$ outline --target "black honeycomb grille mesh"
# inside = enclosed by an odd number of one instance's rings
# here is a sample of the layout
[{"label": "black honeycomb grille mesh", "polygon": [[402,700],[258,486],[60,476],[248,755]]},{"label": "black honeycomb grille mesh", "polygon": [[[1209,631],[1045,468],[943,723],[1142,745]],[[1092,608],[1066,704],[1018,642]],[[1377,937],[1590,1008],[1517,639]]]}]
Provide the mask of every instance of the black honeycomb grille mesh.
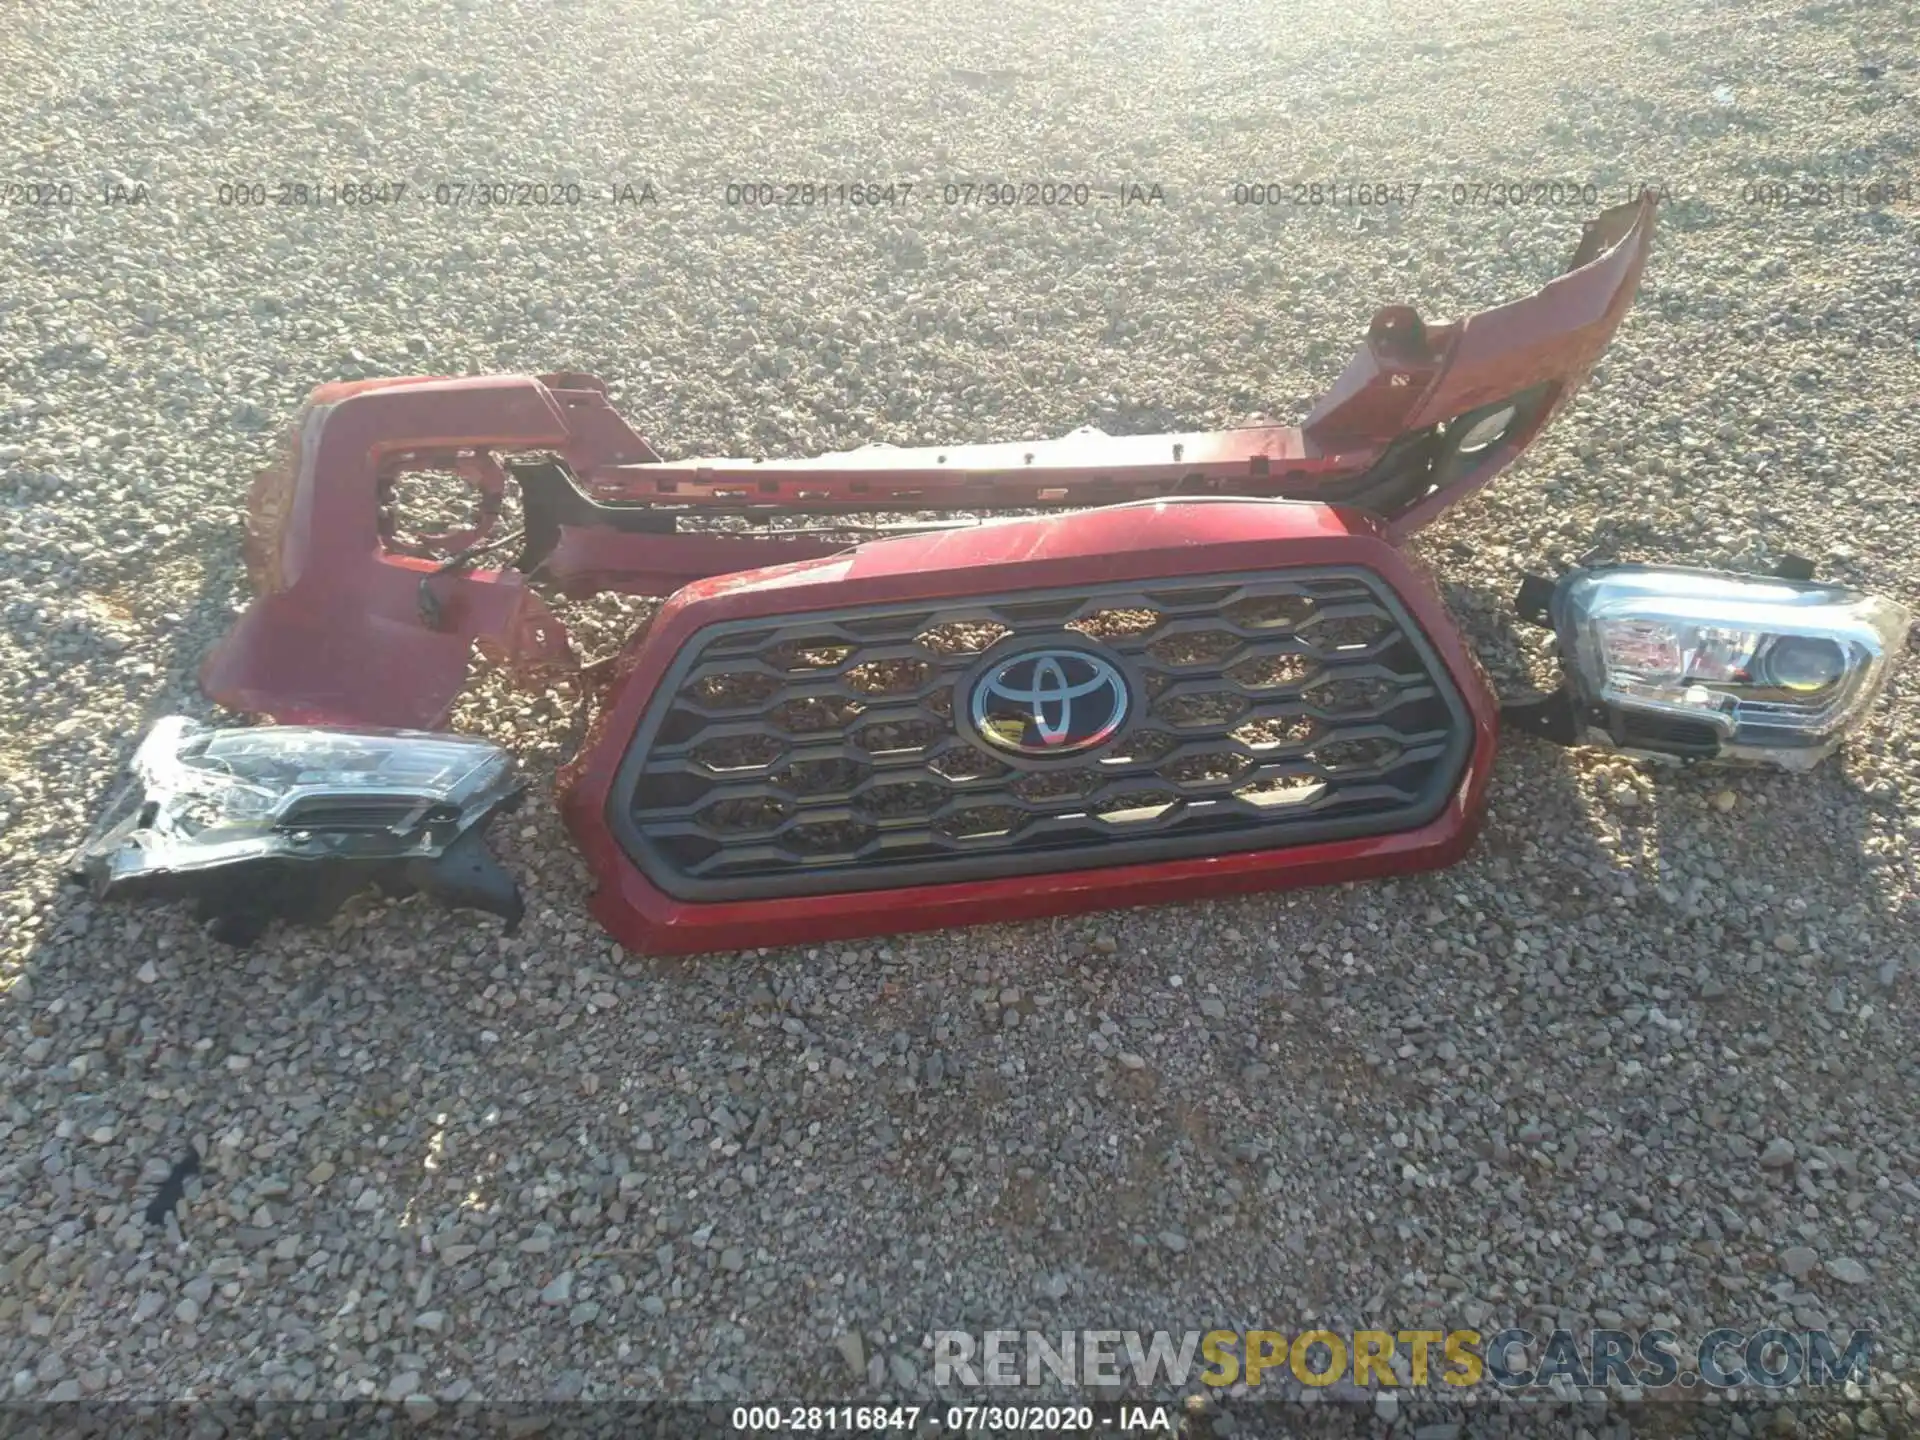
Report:
[{"label": "black honeycomb grille mesh", "polygon": [[[1456,783],[1470,743],[1470,723],[1457,691],[1396,598],[1372,572],[1348,568],[1191,579],[1071,593],[1047,592],[726,623],[697,633],[669,670],[625,757],[609,817],[627,852],[662,890],[685,899],[737,899],[879,888],[1150,861],[1404,830],[1433,819]],[[1014,764],[968,734],[962,690],[985,662],[1051,642],[1099,646],[1129,678],[1131,717],[1114,742],[1080,757]]]}]

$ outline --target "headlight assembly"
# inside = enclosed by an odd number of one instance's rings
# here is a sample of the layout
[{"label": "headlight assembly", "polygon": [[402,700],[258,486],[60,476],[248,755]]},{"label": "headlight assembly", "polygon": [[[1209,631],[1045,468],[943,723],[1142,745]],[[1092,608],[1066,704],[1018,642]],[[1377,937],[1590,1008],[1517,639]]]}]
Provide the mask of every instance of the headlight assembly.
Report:
[{"label": "headlight assembly", "polygon": [[218,939],[246,944],[275,919],[323,921],[352,893],[373,884],[397,896],[421,890],[447,905],[487,909],[515,925],[523,907],[516,887],[483,848],[482,833],[491,816],[515,804],[522,789],[508,752],[468,736],[399,730],[344,730],[299,726],[211,729],[177,715],[158,721],[132,758],[132,776],[79,854],[74,867],[103,898],[195,898]]},{"label": "headlight assembly", "polygon": [[1794,578],[1739,575],[1687,568],[1618,564],[1574,571],[1552,585],[1532,580],[1521,590],[1521,612],[1551,625],[1559,642],[1567,682],[1563,693],[1521,710],[1520,719],[1551,738],[1602,744],[1631,752],[1806,769],[1829,754],[1880,692],[1912,621],[1904,606],[1843,587]]}]

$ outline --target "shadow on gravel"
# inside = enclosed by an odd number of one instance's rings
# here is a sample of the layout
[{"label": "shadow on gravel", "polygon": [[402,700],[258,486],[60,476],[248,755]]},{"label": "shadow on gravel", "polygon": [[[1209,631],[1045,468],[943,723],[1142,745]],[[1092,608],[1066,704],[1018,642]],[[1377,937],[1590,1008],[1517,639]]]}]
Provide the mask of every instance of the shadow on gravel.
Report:
[{"label": "shadow on gravel", "polygon": [[[1683,990],[1730,1014],[1743,1008],[1742,981],[1796,979],[1806,988],[1798,998],[1839,1012],[1834,986],[1850,991],[1879,983],[1893,954],[1835,953],[1839,935],[1877,932],[1893,944],[1915,917],[1868,842],[1875,814],[1898,815],[1898,793],[1865,790],[1846,766],[1844,753],[1808,774],[1635,762],[1594,748],[1567,749],[1504,731],[1499,789],[1519,789],[1524,798],[1506,806],[1497,793],[1489,811],[1488,852],[1543,850],[1636,920],[1651,952]],[[1447,603],[1472,636],[1497,692],[1505,699],[1552,684],[1558,673],[1548,633],[1515,621],[1510,599],[1449,585]],[[1872,744],[1871,728],[1848,744]]]},{"label": "shadow on gravel", "polygon": [[[182,610],[169,638],[148,657],[158,679],[133,725],[111,736],[109,755],[89,773],[85,805],[86,826],[91,827],[126,777],[127,767],[138,745],[154,722],[166,714],[183,713],[202,720],[212,717],[215,707],[199,692],[198,669],[207,649],[234,619],[234,599],[245,592],[244,570],[235,547],[232,553],[209,559],[194,597]],[[42,946],[55,945],[64,937],[82,935],[95,908],[81,886],[68,882],[62,886],[58,920],[49,928]],[[57,769],[46,761],[45,752],[58,742],[48,741],[35,756],[45,770]],[[71,850],[77,851],[87,832],[71,835]]]}]

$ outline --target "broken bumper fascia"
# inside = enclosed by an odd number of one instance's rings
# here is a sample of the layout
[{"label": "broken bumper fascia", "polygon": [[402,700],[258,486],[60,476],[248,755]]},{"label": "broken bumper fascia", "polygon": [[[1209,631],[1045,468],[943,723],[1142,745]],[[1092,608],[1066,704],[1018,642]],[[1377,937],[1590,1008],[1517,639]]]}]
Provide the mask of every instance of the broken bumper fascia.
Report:
[{"label": "broken bumper fascia", "polygon": [[[296,427],[285,463],[260,477],[251,496],[247,557],[257,599],[205,661],[203,690],[223,706],[288,722],[430,727],[443,723],[476,648],[526,684],[570,672],[577,664],[567,633],[529,581],[572,595],[609,591],[664,596],[695,580],[838,554],[878,527],[860,517],[915,515],[920,529],[1009,509],[1066,510],[1188,495],[1300,499],[1342,504],[1373,515],[1396,541],[1485,484],[1516,458],[1584,381],[1630,305],[1651,240],[1654,201],[1646,197],[1590,221],[1567,271],[1529,297],[1449,323],[1428,324],[1406,305],[1379,310],[1358,353],[1302,424],[1134,437],[1083,431],[1052,441],[902,449],[883,445],[803,459],[704,458],[667,462],[613,410],[601,381],[574,374],[371,380],[320,387]],[[476,523],[424,546],[396,545],[389,510],[398,477],[425,469],[457,472],[480,496]],[[500,565],[495,532],[511,478],[526,516],[516,554]]]},{"label": "broken bumper fascia", "polygon": [[236,944],[250,943],[275,919],[311,924],[327,920],[353,894],[374,887],[397,897],[421,891],[446,906],[486,910],[517,926],[524,910],[517,886],[485,850],[483,832],[493,816],[515,807],[523,790],[509,753],[474,737],[419,732],[278,727],[214,729],[171,715],[158,721],[133,756],[130,777],[74,861],[73,869],[103,899],[195,900],[217,939]]}]

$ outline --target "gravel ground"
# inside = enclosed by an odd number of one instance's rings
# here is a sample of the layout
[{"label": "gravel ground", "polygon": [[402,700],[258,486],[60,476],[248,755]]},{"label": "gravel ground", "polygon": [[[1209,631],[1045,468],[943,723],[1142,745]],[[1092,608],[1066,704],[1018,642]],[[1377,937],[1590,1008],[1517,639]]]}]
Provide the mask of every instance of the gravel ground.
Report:
[{"label": "gravel ground", "polygon": [[[1662,183],[1672,195],[1637,307],[1584,396],[1517,471],[1422,540],[1496,674],[1517,684],[1541,653],[1501,619],[1516,571],[1601,554],[1753,564],[1798,551],[1832,574],[1920,604],[1912,537],[1920,376],[1920,208],[1837,190],[1831,205],[1752,204],[1752,182],[1920,185],[1920,12],[1912,5],[1515,4],[977,3],[838,11],[788,0],[217,7],[190,0],[44,1],[0,34],[0,181],[76,185],[75,203],[0,212],[0,1031],[0,1388],[19,1398],[923,1395],[934,1328],[1356,1324],[1876,1325],[1891,1377],[1920,1345],[1920,1120],[1914,1038],[1920,1034],[1920,666],[1911,664],[1842,759],[1808,778],[1677,776],[1517,740],[1501,756],[1486,838],[1462,866],[1419,880],[680,964],[624,958],[585,915],[586,874],[544,801],[503,826],[496,849],[530,887],[524,934],[410,905],[360,907],[327,933],[280,933],[236,958],[175,912],[96,909],[58,874],[141,728],[169,708],[205,715],[191,672],[236,607],[243,489],[311,384],[346,375],[565,367],[599,372],[669,454],[1047,436],[1090,422],[1126,431],[1298,414],[1341,365],[1376,304],[1409,299],[1437,318],[1525,293],[1558,268],[1590,206],[1450,204],[1452,182]],[[1162,186],[1157,206],[949,211],[938,182],[988,177]],[[460,720],[512,744],[543,777],[569,740],[570,703],[480,684]],[[916,200],[891,211],[729,209],[724,184],[760,180],[916,180]],[[653,186],[653,204],[479,210],[433,203],[435,185],[497,181]],[[1368,210],[1234,207],[1235,180],[1424,182],[1418,202]],[[219,185],[407,181],[405,201],[361,208],[222,205]],[[164,1235],[139,1223],[153,1187],[189,1142],[206,1162]],[[1861,1426],[1907,1424],[1894,1387]]]}]

